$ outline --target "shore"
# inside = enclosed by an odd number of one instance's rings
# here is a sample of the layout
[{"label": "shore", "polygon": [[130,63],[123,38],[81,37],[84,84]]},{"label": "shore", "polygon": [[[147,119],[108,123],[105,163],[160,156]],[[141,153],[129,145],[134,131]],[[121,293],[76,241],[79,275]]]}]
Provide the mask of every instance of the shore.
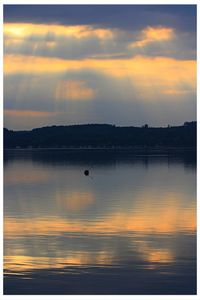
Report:
[{"label": "shore", "polygon": [[37,151],[50,150],[73,151],[79,151],[90,152],[88,151],[97,152],[95,151],[104,152],[118,152],[147,153],[173,153],[190,152],[194,152],[194,154],[197,150],[196,147],[163,147],[159,146],[153,147],[147,147],[149,146],[143,147],[138,146],[136,147],[34,147],[30,147],[24,148],[20,147],[12,148],[4,148],[4,151]]}]

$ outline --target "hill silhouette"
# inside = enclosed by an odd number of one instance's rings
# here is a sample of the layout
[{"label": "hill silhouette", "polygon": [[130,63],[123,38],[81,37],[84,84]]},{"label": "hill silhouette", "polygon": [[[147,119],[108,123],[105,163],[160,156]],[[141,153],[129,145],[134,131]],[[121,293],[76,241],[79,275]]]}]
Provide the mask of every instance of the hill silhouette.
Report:
[{"label": "hill silhouette", "polygon": [[150,127],[146,124],[141,127],[119,127],[114,125],[104,124],[68,125],[70,126],[51,126],[33,129],[29,131],[15,131],[4,128],[4,148],[47,148],[45,147],[54,148],[74,148],[98,148],[137,147],[196,147],[196,122],[185,122],[182,126],[164,127]]}]

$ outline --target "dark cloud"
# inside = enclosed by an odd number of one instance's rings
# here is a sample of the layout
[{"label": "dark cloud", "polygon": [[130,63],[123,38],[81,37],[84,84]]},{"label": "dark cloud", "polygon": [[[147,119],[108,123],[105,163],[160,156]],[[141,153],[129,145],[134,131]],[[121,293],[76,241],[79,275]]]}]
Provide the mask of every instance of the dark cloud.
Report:
[{"label": "dark cloud", "polygon": [[44,23],[69,24],[73,25],[78,24],[88,24],[113,28],[122,28],[128,30],[140,29],[146,26],[154,26],[158,25],[174,27],[186,31],[196,31],[196,5],[4,5],[4,22],[21,22]]}]

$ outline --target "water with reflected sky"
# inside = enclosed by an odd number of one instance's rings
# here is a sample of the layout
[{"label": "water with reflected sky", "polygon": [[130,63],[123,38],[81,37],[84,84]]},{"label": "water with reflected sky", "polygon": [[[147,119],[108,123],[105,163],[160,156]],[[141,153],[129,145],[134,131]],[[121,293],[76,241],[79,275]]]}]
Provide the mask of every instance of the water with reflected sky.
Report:
[{"label": "water with reflected sky", "polygon": [[[196,294],[196,162],[194,156],[186,154],[174,155],[136,155],[130,152],[100,151],[31,150],[4,150],[4,294],[57,294],[120,294],[143,295]],[[89,169],[91,176],[84,176],[84,169]]]}]

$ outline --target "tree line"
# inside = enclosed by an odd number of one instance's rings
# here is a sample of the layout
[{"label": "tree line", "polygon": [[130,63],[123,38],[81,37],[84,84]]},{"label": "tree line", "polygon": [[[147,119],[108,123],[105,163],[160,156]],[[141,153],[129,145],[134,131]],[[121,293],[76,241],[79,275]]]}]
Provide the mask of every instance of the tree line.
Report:
[{"label": "tree line", "polygon": [[181,126],[154,127],[150,127],[146,124],[141,127],[122,127],[106,124],[92,124],[80,125],[58,126],[49,126],[40,128],[36,128],[29,131],[15,131],[4,128],[4,148],[42,148],[47,147],[52,148],[57,147],[66,148],[75,147],[79,148],[98,147],[104,148],[111,147],[136,147],[134,146],[144,147],[196,147],[196,121],[191,122],[186,122]]}]

